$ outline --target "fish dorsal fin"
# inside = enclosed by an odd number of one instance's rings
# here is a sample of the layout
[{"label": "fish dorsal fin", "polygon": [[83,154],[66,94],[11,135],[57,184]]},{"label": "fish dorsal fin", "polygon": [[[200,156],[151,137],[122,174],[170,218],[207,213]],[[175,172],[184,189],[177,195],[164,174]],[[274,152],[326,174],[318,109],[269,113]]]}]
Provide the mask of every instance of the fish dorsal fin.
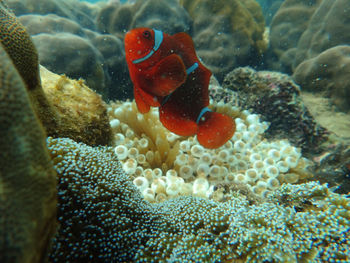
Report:
[{"label": "fish dorsal fin", "polygon": [[152,78],[152,88],[151,90],[154,95],[163,97],[168,95],[175,91],[175,90],[185,82],[187,74],[185,66],[183,62],[179,56],[175,54],[171,54],[158,62],[152,69],[150,75]]},{"label": "fish dorsal fin", "polygon": [[190,58],[192,60],[197,60],[197,58],[195,50],[194,43],[192,39],[188,34],[184,32],[173,34],[172,37],[175,41],[179,42],[180,46],[181,47],[179,47],[182,52],[186,52],[186,53]]}]

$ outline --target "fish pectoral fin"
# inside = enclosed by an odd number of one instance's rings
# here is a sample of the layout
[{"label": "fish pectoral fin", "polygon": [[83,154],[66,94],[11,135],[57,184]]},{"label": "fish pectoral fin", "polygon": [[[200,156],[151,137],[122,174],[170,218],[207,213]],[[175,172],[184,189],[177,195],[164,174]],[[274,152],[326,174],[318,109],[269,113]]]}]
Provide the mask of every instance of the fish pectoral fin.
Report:
[{"label": "fish pectoral fin", "polygon": [[149,94],[141,89],[134,86],[134,95],[135,101],[137,105],[139,112],[143,113],[147,113],[150,109],[150,106],[157,107],[161,106],[160,105],[160,104],[157,99],[157,98]]},{"label": "fish pectoral fin", "polygon": [[199,126],[197,135],[197,139],[199,143],[203,146],[207,148],[214,149],[219,147],[225,144],[233,135],[236,129],[234,120],[230,117],[216,112],[206,112],[203,116],[199,121],[198,126]]},{"label": "fish pectoral fin", "polygon": [[152,69],[152,83],[153,81],[152,93],[158,96],[162,96],[163,97],[169,95],[185,82],[187,74],[186,73],[186,69],[184,64],[181,58],[177,54],[172,54],[163,59],[156,64]]}]

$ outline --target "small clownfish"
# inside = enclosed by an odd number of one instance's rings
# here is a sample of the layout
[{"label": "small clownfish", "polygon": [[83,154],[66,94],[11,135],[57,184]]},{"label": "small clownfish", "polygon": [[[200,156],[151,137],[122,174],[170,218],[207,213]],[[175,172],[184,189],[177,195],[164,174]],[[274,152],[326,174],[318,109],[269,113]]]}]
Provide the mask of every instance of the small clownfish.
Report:
[{"label": "small clownfish", "polygon": [[212,111],[208,108],[209,100],[208,87],[211,73],[200,61],[196,55],[193,42],[190,36],[185,33],[178,33],[171,36],[155,29],[143,28],[137,28],[128,32],[125,36],[125,52],[130,76],[134,86],[134,95],[138,110],[142,113],[147,113],[151,107],[159,107],[159,119],[166,128],[177,135],[186,136],[197,135],[197,139],[204,147],[213,149],[222,146],[231,138],[235,131],[235,123],[231,117]]}]

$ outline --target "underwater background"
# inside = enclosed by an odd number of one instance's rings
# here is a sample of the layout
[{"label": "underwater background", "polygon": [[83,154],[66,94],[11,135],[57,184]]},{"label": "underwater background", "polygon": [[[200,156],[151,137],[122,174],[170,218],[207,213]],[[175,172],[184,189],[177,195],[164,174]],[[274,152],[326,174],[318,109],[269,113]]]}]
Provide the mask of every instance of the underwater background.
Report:
[{"label": "underwater background", "polygon": [[[0,246],[0,262],[298,262],[350,262],[350,1],[346,0],[264,0],[137,0],[133,1],[23,0],[0,0]],[[209,85],[210,110],[232,117],[235,124],[235,134],[220,148],[208,149],[199,144],[196,136],[179,136],[166,129],[160,121],[158,108],[154,107],[147,113],[141,114],[134,99],[133,86],[125,56],[124,36],[127,32],[138,27],[154,28],[170,35],[185,31],[192,39],[200,61],[213,73]]]}]

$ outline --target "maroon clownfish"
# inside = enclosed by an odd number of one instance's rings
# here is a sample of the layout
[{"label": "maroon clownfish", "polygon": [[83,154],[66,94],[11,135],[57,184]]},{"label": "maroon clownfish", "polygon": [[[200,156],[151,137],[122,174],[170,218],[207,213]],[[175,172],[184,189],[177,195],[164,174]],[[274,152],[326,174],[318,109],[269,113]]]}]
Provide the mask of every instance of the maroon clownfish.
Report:
[{"label": "maroon clownfish", "polygon": [[142,113],[147,113],[151,107],[159,107],[159,119],[166,128],[177,135],[186,136],[196,135],[200,144],[207,148],[218,148],[228,141],[235,132],[235,123],[231,117],[212,111],[208,108],[209,100],[208,87],[211,73],[200,61],[196,55],[193,42],[190,36],[185,33],[178,33],[171,36],[155,29],[143,28],[137,28],[128,32],[125,37],[125,53],[131,79],[134,85],[134,95],[138,110]]}]

